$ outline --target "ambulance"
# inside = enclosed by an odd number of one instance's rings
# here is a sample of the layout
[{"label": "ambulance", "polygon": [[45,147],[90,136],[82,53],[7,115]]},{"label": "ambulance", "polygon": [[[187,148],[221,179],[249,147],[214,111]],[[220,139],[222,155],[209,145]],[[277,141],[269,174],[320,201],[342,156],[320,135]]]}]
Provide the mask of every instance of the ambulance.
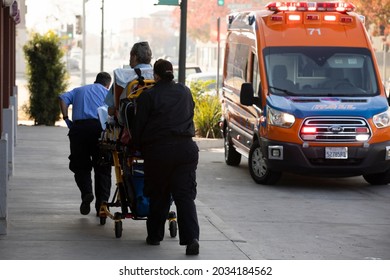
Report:
[{"label": "ambulance", "polygon": [[240,164],[242,156],[248,159],[249,173],[257,184],[276,184],[284,172],[314,176],[339,177],[362,176],[371,185],[386,184],[390,183],[390,110],[374,53],[361,16],[355,13],[354,4],[342,2],[271,2],[262,10],[240,12],[229,14],[223,72],[222,109],[221,129],[224,136],[225,161],[227,165],[236,166]]}]

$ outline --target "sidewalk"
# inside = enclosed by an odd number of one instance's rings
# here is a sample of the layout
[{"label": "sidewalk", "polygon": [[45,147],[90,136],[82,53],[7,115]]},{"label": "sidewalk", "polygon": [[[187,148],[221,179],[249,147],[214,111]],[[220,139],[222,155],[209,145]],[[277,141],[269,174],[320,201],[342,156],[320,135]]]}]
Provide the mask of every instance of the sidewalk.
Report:
[{"label": "sidewalk", "polygon": [[[248,258],[223,231],[223,225],[219,220],[201,201],[197,200],[199,221],[201,229],[200,246],[200,254],[196,256],[185,256],[185,247],[178,244],[178,237],[171,238],[167,229],[165,240],[158,246],[147,246],[145,242],[146,234],[145,221],[127,219],[123,220],[123,232],[121,238],[116,238],[114,231],[114,221],[108,218],[106,224],[102,226],[92,210],[88,216],[82,216],[79,212],[80,198],[79,192],[74,182],[73,175],[68,169],[68,147],[67,128],[61,127],[29,126],[18,126],[18,138],[15,150],[15,172],[9,183],[8,204],[8,224],[7,235],[0,235],[0,259],[5,260],[125,260],[129,259],[140,260],[244,260]],[[210,148],[214,145],[222,146],[222,139],[198,142],[201,149]]]}]

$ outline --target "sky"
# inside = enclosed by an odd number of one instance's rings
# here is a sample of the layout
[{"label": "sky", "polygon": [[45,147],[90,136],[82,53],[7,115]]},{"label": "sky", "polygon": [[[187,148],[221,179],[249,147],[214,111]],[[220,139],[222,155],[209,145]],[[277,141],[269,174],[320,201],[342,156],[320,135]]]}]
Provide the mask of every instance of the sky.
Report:
[{"label": "sky", "polygon": [[[99,34],[101,31],[101,9],[102,1],[104,1],[104,24],[106,30],[113,30],[117,29],[122,19],[132,17],[143,17],[151,13],[157,12],[161,10],[172,10],[176,7],[170,6],[156,6],[157,0],[86,0],[85,8],[86,10],[86,28],[88,33],[93,34]],[[27,29],[33,29],[38,32],[43,33],[54,28],[60,28],[61,24],[71,24],[75,22],[75,15],[82,15],[83,0],[25,0],[27,6],[26,23]]]}]

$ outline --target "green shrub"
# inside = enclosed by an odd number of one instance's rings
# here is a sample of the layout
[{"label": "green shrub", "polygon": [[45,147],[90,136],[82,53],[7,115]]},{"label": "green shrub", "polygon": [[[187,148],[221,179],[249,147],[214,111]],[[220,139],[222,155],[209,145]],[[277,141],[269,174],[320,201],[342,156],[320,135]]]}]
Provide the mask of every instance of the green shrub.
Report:
[{"label": "green shrub", "polygon": [[207,91],[207,87],[212,81],[207,82],[196,82],[191,84],[191,91],[195,102],[194,121],[196,132],[196,136],[200,137],[209,138],[221,138],[220,128],[218,124],[220,120],[221,116],[221,106],[220,101],[218,95],[213,95],[205,94]]},{"label": "green shrub", "polygon": [[62,59],[64,55],[60,47],[60,39],[54,32],[50,31],[43,35],[36,33],[32,34],[32,38],[24,45],[23,49],[27,64],[27,77],[28,89],[30,93],[29,104],[25,106],[25,110],[30,119],[33,119],[35,125],[44,125],[53,126],[60,117],[60,109],[58,100],[58,96],[68,88],[68,75],[66,70],[66,66]]}]

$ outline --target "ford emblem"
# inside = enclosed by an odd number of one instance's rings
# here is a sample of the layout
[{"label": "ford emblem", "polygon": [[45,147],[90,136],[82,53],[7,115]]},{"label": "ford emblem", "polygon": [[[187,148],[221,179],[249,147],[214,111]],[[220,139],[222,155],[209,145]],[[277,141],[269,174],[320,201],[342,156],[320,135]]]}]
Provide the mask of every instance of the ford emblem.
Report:
[{"label": "ford emblem", "polygon": [[343,128],[340,126],[332,126],[328,128],[328,132],[329,131],[333,133],[339,133],[343,131]]}]

